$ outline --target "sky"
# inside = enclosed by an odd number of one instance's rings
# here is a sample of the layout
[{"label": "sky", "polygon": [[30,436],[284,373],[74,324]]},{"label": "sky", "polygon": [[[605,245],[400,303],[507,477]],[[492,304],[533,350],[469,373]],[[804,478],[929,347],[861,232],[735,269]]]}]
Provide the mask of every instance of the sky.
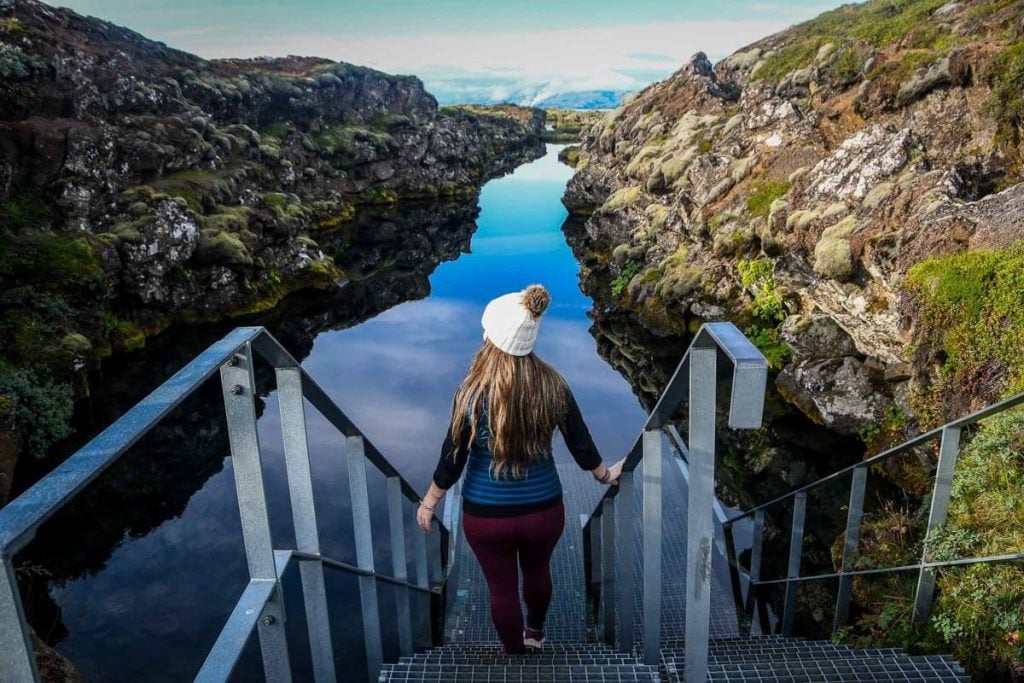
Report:
[{"label": "sky", "polygon": [[811,17],[839,3],[819,0],[534,0],[373,0],[366,2],[327,0],[292,0],[284,3],[261,0],[56,0],[58,4],[129,27],[149,37],[208,58],[298,54],[312,55],[373,67],[387,72],[418,75],[444,101],[459,92],[489,92],[498,100],[503,92],[513,99],[527,93],[536,98],[547,92],[602,90],[631,91],[676,71],[694,52],[703,51],[714,61],[753,41]]}]

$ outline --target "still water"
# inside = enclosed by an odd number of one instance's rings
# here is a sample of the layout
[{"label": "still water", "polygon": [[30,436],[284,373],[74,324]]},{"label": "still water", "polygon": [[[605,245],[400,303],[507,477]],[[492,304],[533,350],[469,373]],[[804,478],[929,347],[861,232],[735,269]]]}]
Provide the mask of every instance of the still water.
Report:
[{"label": "still water", "polygon": [[[368,437],[419,491],[427,487],[447,425],[452,395],[481,339],[480,314],[488,299],[536,282],[547,285],[553,302],[543,321],[536,352],[565,374],[606,461],[618,460],[635,437],[645,418],[627,382],[598,356],[587,315],[592,302],[578,290],[576,263],[560,228],[567,215],[559,200],[572,171],[556,160],[561,146],[548,145],[546,156],[484,186],[479,199],[480,212],[469,252],[436,268],[429,279],[430,294],[421,300],[401,303],[349,329],[319,331],[302,363]],[[230,457],[218,449],[199,485],[166,520],[150,528],[115,528],[123,538],[106,560],[81,576],[48,584],[66,634],[57,648],[79,667],[87,681],[191,680],[247,581]],[[309,414],[308,433],[324,554],[346,561],[354,560],[343,438],[316,415]],[[337,666],[346,681],[365,677],[357,590],[352,576],[328,575]],[[259,423],[275,538],[279,547],[291,547],[292,535],[275,393],[266,396]],[[286,595],[293,666],[300,681],[309,673],[300,598],[290,579]],[[377,567],[388,567],[383,477],[370,472]],[[185,469],[198,466],[173,448],[132,454],[125,467],[146,468],[153,458],[172,457]],[[199,418],[179,434],[178,448],[194,448],[212,428]],[[259,676],[259,659],[251,645],[239,673],[240,680]],[[388,616],[391,597],[382,589],[381,608],[385,616],[386,656],[395,654]],[[563,443],[556,442],[556,457],[567,458]],[[66,538],[67,552],[74,552],[76,538]],[[408,506],[407,523],[411,534],[413,509]],[[78,534],[91,534],[89,526],[78,526]]]}]

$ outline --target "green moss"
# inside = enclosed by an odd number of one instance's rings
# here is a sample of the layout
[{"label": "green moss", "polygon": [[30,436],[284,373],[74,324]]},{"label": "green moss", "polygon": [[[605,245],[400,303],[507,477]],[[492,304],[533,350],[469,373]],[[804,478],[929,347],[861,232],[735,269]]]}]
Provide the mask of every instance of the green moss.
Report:
[{"label": "green moss", "polygon": [[364,200],[366,203],[378,205],[393,205],[397,203],[398,197],[395,191],[389,188],[381,186],[373,186],[365,195]]},{"label": "green moss", "polygon": [[774,262],[768,258],[751,260],[742,259],[737,262],[737,266],[743,286],[754,292],[753,305],[754,316],[767,323],[776,324],[785,318],[782,295],[778,288],[774,275]]},{"label": "green moss", "polygon": [[0,230],[17,233],[23,231],[39,228],[49,224],[52,219],[52,211],[48,202],[40,195],[36,193],[26,193],[15,197],[0,205]]},{"label": "green moss", "polygon": [[844,239],[822,238],[815,247],[813,268],[815,272],[822,276],[841,281],[848,279],[853,273],[853,259],[852,252],[849,242]]},{"label": "green moss", "polygon": [[299,201],[284,193],[276,192],[269,192],[262,195],[263,202],[274,214],[278,221],[287,224],[296,221],[302,220],[308,217],[310,210]]},{"label": "green moss", "polygon": [[770,212],[772,203],[786,194],[791,187],[791,183],[787,181],[775,181],[763,179],[754,183],[751,192],[747,198],[746,205],[747,209],[752,215],[767,218]]},{"label": "green moss", "polygon": [[1024,242],[1018,242],[1003,250],[981,250],[930,259],[910,268],[903,287],[917,306],[920,316],[920,343],[942,351],[944,358],[942,367],[932,386],[932,398],[947,394],[975,396],[991,395],[1005,389],[1016,391],[1024,390],[1024,309],[1021,303],[1021,294],[1024,290]]},{"label": "green moss", "polygon": [[254,262],[248,250],[242,242],[235,234],[207,228],[200,231],[200,239],[193,256],[202,264],[213,264],[231,266],[251,266]]},{"label": "green moss", "polygon": [[634,204],[641,198],[641,192],[639,187],[633,186],[628,186],[618,189],[608,197],[602,206],[602,211],[609,212],[615,212]]},{"label": "green moss", "polygon": [[378,152],[387,152],[394,140],[389,132],[368,126],[364,126],[352,124],[345,124],[332,127],[316,136],[313,141],[325,153],[329,155],[340,153],[353,153],[361,142],[371,144]]},{"label": "green moss", "polygon": [[10,16],[0,19],[0,30],[13,34],[19,34],[25,31],[24,24],[16,17]]},{"label": "green moss", "polygon": [[192,169],[170,174],[148,184],[148,188],[153,192],[164,195],[183,198],[192,210],[198,213],[202,213],[229,198],[234,189],[234,182],[228,175],[215,171]]},{"label": "green moss", "polygon": [[292,127],[290,123],[282,121],[277,121],[268,125],[265,129],[260,132],[261,138],[268,136],[276,138],[280,140],[284,138],[288,132]]},{"label": "green moss", "polygon": [[409,116],[398,114],[384,114],[374,117],[370,122],[370,126],[379,130],[391,132],[411,127],[413,123]]},{"label": "green moss", "polygon": [[781,369],[792,356],[793,352],[791,347],[782,339],[778,327],[754,325],[745,329],[744,333],[750,340],[762,353],[768,362],[770,368],[774,370]]},{"label": "green moss", "polygon": [[126,352],[145,347],[146,334],[142,329],[132,322],[119,318],[114,314],[108,311],[103,314],[101,321],[103,336],[108,339],[116,350]]},{"label": "green moss", "polygon": [[989,107],[1000,123],[1000,134],[1005,138],[1009,137],[1015,142],[1019,135],[1019,130],[1024,121],[1024,41],[1020,41],[1008,47],[999,54],[986,74],[986,78],[992,90],[989,101]]},{"label": "green moss", "polygon": [[201,224],[203,228],[224,232],[238,233],[248,229],[252,210],[244,206],[218,206],[215,213],[201,217]]}]

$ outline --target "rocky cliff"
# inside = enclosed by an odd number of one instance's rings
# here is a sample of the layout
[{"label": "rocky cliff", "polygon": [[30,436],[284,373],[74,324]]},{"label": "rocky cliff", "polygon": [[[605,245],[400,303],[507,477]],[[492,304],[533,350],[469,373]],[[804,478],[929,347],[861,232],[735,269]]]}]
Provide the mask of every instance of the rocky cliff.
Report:
[{"label": "rocky cliff", "polygon": [[[873,0],[845,6],[755,43],[714,65],[702,54],[583,131],[577,170],[563,201],[575,216],[565,227],[582,265],[582,285],[595,299],[594,330],[601,351],[632,380],[641,398],[651,398],[664,383],[666,368],[659,338],[682,344],[703,320],[732,319],[762,348],[774,368],[766,429],[745,436],[724,430],[718,492],[731,504],[746,505],[835,469],[837,458],[845,463],[1024,387],[1024,176],[1024,1]],[[1019,568],[979,569],[944,580],[934,620],[922,628],[910,624],[902,579],[857,585],[857,631],[868,642],[894,642],[955,652],[985,680],[1022,672],[1020,590],[1007,591],[1005,604],[975,598],[1021,582]],[[1019,547],[1020,493],[1024,465],[1011,438],[1021,419],[1010,417],[984,430],[960,465],[946,551],[956,558]],[[924,451],[891,463],[885,477],[875,478],[858,558],[859,566],[892,566],[920,558],[923,518],[936,454]],[[816,519],[806,538],[812,564],[833,571],[843,520]],[[831,603],[807,594],[801,621],[827,621]],[[814,509],[833,509],[834,501],[822,499]],[[768,532],[784,545],[784,528]]]},{"label": "rocky cliff", "polygon": [[586,279],[656,330],[680,333],[702,320],[730,318],[750,327],[781,369],[777,384],[787,398],[816,421],[848,435],[884,422],[892,405],[916,417],[930,401],[940,400],[927,422],[993,399],[1010,385],[1021,386],[1024,374],[1019,350],[1007,342],[1021,331],[1021,318],[1003,302],[974,312],[988,324],[1007,328],[1003,340],[992,340],[985,357],[946,338],[950,326],[970,335],[972,322],[936,308],[937,297],[951,296],[943,276],[972,267],[961,259],[966,252],[992,254],[977,286],[996,299],[1004,295],[1022,266],[1020,241],[1024,236],[1024,187],[1021,183],[1021,89],[1024,84],[1024,22],[1021,2],[942,2],[919,0],[846,6],[749,46],[714,66],[700,53],[671,77],[650,87],[583,133],[580,165],[564,199],[571,211],[586,215]]},{"label": "rocky cliff", "polygon": [[69,402],[86,388],[71,386],[78,370],[113,352],[133,348],[169,324],[265,310],[296,289],[329,287],[350,274],[319,245],[326,235],[342,231],[363,207],[446,197],[473,199],[483,181],[543,152],[544,112],[520,108],[482,109],[440,108],[418,79],[315,58],[203,60],[109,23],[30,0],[0,0],[0,414],[11,415],[30,450],[38,452],[64,433]]}]

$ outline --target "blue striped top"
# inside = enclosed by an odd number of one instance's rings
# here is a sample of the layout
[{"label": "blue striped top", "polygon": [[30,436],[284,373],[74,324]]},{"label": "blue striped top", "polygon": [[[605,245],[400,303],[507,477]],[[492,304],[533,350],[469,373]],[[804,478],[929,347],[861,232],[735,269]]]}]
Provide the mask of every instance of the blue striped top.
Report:
[{"label": "blue striped top", "polygon": [[485,400],[477,426],[477,438],[469,449],[462,492],[465,500],[475,505],[496,506],[528,506],[558,499],[562,494],[562,488],[552,456],[548,454],[530,465],[521,469],[519,478],[514,478],[510,472],[500,476],[491,472],[493,456],[487,446],[489,439],[487,404]]}]

